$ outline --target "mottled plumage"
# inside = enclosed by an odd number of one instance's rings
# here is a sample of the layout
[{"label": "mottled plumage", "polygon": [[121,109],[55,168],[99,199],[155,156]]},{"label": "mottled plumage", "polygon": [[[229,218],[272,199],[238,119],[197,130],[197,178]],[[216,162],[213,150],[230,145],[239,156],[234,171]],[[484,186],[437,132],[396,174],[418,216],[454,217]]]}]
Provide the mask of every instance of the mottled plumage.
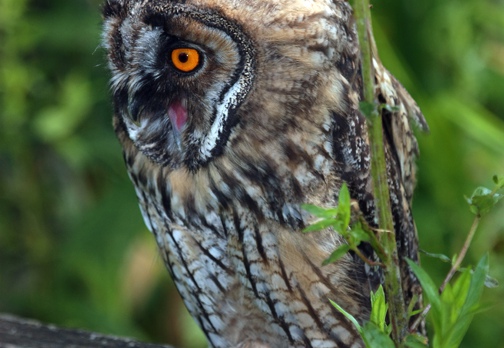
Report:
[{"label": "mottled plumage", "polygon": [[[304,203],[335,207],[342,182],[346,182],[361,211],[372,226],[375,222],[370,176],[370,158],[366,123],[358,107],[362,92],[359,49],[350,6],[341,0],[197,0],[179,1],[157,0],[107,0],[103,11],[105,20],[104,41],[112,74],[111,85],[115,109],[113,125],[123,147],[128,171],[135,187],[145,222],[154,235],[167,266],[187,307],[214,347],[362,347],[363,343],[352,324],[329,304],[328,299],[333,299],[362,322],[368,320],[370,305],[369,294],[379,283],[379,277],[352,254],[347,254],[336,263],[322,267],[321,262],[344,241],[332,230],[303,235],[300,231],[314,219],[299,207]],[[375,61],[377,99],[399,108],[383,113],[389,179],[395,226],[401,260],[407,257],[417,260],[417,239],[410,209],[415,173],[413,161],[418,149],[410,121],[426,127],[419,109],[403,87],[384,69],[376,56]],[[403,279],[407,299],[416,291],[416,282],[403,263]]]}]

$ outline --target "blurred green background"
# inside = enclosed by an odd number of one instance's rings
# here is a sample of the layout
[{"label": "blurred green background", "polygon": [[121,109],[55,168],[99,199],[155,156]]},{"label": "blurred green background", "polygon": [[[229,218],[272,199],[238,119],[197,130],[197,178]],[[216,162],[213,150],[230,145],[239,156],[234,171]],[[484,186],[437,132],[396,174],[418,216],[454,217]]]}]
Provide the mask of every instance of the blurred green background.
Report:
[{"label": "blurred green background", "polygon": [[[0,311],[15,314],[61,325],[135,337],[154,342],[166,342],[189,348],[204,346],[201,336],[186,313],[155,249],[154,240],[143,225],[134,193],[123,166],[120,147],[113,134],[104,51],[100,46],[100,0],[0,0]],[[430,135],[420,134],[419,183],[415,198],[414,211],[423,249],[451,255],[459,251],[472,220],[464,199],[478,185],[492,186],[491,175],[504,173],[504,0],[384,0],[373,3],[375,34],[382,60],[415,97],[425,114],[431,128]],[[495,289],[487,289],[484,298],[490,309],[477,316],[462,347],[504,347],[504,286]],[[473,263],[489,250],[492,275],[504,284],[504,203],[483,221],[466,263]],[[448,265],[424,257],[422,261],[439,283],[448,270]]]}]

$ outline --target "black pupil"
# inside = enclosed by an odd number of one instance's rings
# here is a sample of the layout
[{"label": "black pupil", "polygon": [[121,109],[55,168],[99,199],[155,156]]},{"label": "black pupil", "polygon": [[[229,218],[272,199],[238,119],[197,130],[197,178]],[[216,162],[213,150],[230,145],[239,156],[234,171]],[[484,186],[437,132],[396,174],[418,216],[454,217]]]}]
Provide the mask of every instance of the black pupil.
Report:
[{"label": "black pupil", "polygon": [[189,55],[186,53],[180,53],[178,56],[179,61],[183,63],[184,63],[188,62],[189,58]]}]

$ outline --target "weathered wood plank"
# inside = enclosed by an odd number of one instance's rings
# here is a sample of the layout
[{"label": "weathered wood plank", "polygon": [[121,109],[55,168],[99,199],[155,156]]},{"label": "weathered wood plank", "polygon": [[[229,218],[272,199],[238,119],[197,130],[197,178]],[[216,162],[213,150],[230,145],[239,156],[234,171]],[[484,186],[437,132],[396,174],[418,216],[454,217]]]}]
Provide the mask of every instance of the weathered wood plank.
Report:
[{"label": "weathered wood plank", "polygon": [[152,344],[139,342],[132,339],[112,336],[95,333],[82,330],[61,328],[53,325],[43,324],[39,322],[16,317],[4,314],[0,314],[0,348],[101,348],[174,348],[169,346]]}]

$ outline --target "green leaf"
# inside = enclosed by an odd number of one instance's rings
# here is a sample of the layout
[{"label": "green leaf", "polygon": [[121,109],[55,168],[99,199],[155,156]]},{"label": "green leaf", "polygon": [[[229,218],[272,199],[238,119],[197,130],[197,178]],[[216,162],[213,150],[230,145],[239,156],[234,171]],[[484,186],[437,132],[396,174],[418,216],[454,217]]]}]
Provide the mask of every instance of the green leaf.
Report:
[{"label": "green leaf", "polygon": [[417,315],[423,312],[423,308],[420,308],[422,309],[413,310],[409,312],[408,317],[412,317]]},{"label": "green leaf", "polygon": [[456,253],[452,256],[451,263],[453,265],[454,265],[458,257],[458,254]]},{"label": "green leaf", "polygon": [[489,268],[488,254],[485,254],[479,262],[472,276],[471,282],[467,296],[466,302],[462,310],[463,312],[473,310],[478,303],[482,293],[486,278]]},{"label": "green leaf", "polygon": [[389,336],[389,335],[381,331],[377,325],[372,322],[367,322],[362,329],[361,334],[365,343],[367,348],[395,348],[395,344]]},{"label": "green leaf", "polygon": [[473,214],[477,215],[482,216],[488,213],[495,205],[498,201],[504,197],[504,195],[497,193],[495,193],[489,189],[484,187],[478,187],[473,193],[470,198],[466,198],[466,200],[470,206],[470,210]]},{"label": "green leaf", "polygon": [[380,285],[376,293],[371,292],[371,310],[370,321],[377,325],[381,331],[385,333],[387,328],[386,327],[386,317],[388,309],[388,305],[386,302],[384,291],[382,286]]},{"label": "green leaf", "polygon": [[368,242],[372,239],[371,238],[368,233],[362,228],[362,224],[361,222],[357,222],[357,223],[353,225],[351,229],[350,236],[354,237],[355,244],[357,245],[362,241]]},{"label": "green leaf", "polygon": [[414,293],[412,297],[408,306],[407,312],[408,314],[408,318],[410,318],[422,312],[423,310],[422,308],[415,310],[414,309],[415,306],[418,302],[419,297],[418,294]]},{"label": "green leaf", "polygon": [[425,337],[418,334],[411,334],[406,337],[405,341],[405,345],[408,347],[413,348],[424,348],[428,347],[428,339]]},{"label": "green leaf", "polygon": [[308,204],[302,204],[301,207],[303,209],[309,213],[317,217],[322,218],[331,218],[336,216],[338,212],[338,208],[322,208],[314,205]]},{"label": "green leaf", "polygon": [[333,226],[337,224],[339,222],[335,219],[334,218],[330,219],[323,219],[309,226],[304,229],[303,230],[304,233],[316,231],[319,231]]},{"label": "green leaf", "polygon": [[334,251],[331,254],[327,259],[323,261],[322,265],[324,266],[328,264],[332,263],[338,260],[343,256],[350,250],[350,246],[346,244],[343,244]]},{"label": "green leaf", "polygon": [[351,322],[356,328],[358,332],[362,335],[362,328],[356,319],[351,314],[347,312],[340,306],[335,302],[329,299],[330,303]]},{"label": "green leaf", "polygon": [[350,221],[351,213],[351,203],[349,191],[347,186],[344,182],[339,192],[338,205],[338,219],[343,223],[342,230],[346,230],[349,225]]},{"label": "green leaf", "polygon": [[493,180],[494,182],[498,188],[499,189],[500,189],[504,188],[504,176],[493,175]]},{"label": "green leaf", "polygon": [[428,300],[431,305],[431,316],[433,320],[434,328],[436,332],[441,331],[442,327],[442,320],[441,315],[442,309],[441,300],[438,293],[438,288],[428,274],[417,264],[413,260],[407,259],[408,264],[419,280],[422,286],[424,293]]},{"label": "green leaf", "polygon": [[435,253],[431,253],[421,249],[420,252],[425,255],[432,258],[435,258],[447,263],[452,263],[451,259],[447,256],[443,254]]},{"label": "green leaf", "polygon": [[[471,271],[468,267],[464,272],[462,272],[458,278],[453,282],[453,286],[451,287],[453,291],[453,299],[451,300],[453,309],[459,314],[466,300],[471,281]],[[442,298],[444,302],[444,297],[445,293],[443,291]]]},{"label": "green leaf", "polygon": [[[479,262],[471,276],[468,268],[456,282],[456,286],[461,288],[458,295],[463,297],[466,301],[456,298],[451,306],[452,310],[452,317],[450,330],[445,330],[444,341],[441,347],[458,347],[469,327],[474,315],[479,310],[479,303],[488,271],[488,255],[485,255]],[[468,286],[466,283],[470,283],[467,291],[463,288]],[[463,285],[457,285],[459,282]]]},{"label": "green leaf", "polygon": [[[495,288],[499,286],[499,281],[496,279],[488,275],[487,275],[485,279],[485,284],[484,284],[486,288]],[[467,268],[462,267],[458,269],[458,272],[464,272]],[[472,274],[472,269],[471,272]]]}]

